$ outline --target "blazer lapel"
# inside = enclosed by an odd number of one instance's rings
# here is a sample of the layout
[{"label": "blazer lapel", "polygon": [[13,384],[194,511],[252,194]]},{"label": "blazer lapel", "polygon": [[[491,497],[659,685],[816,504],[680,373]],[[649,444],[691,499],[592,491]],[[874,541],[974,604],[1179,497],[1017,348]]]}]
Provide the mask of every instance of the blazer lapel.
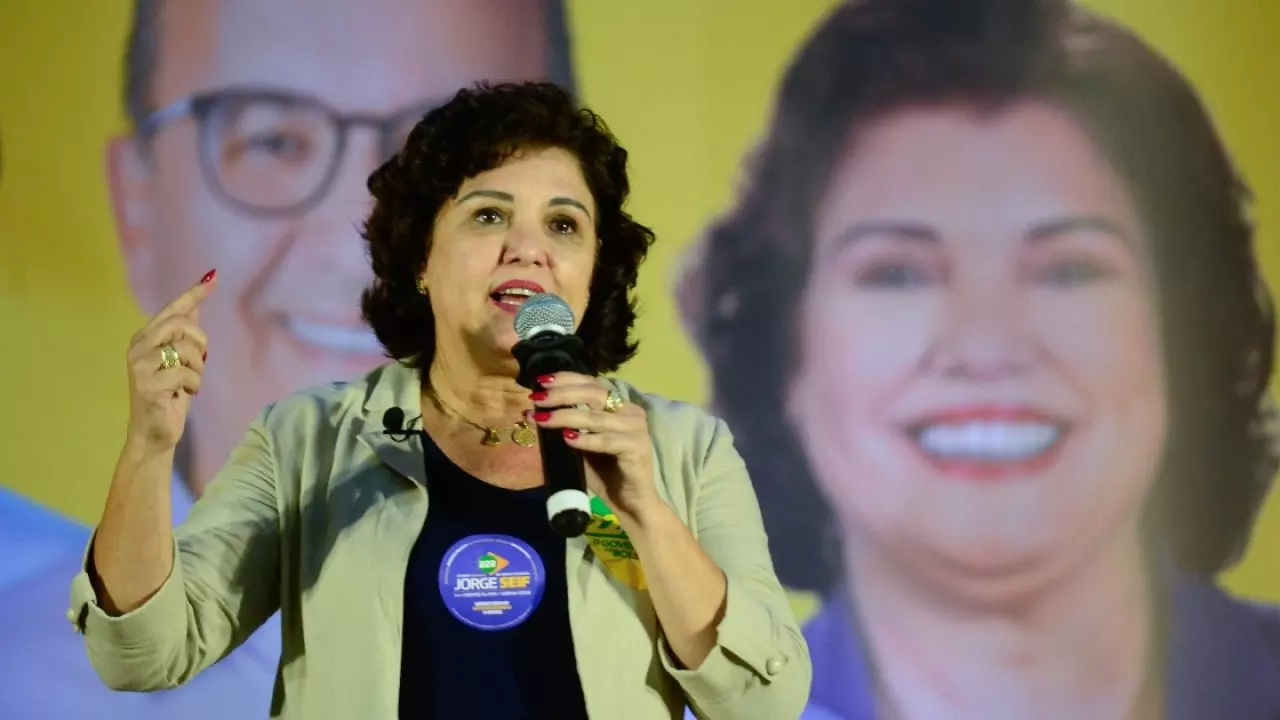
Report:
[{"label": "blazer lapel", "polygon": [[[604,562],[588,542],[586,535],[567,540],[565,556],[571,630],[579,674],[590,718],[617,716],[619,698],[634,697],[634,676],[628,681],[627,672],[609,660],[640,652],[652,654],[654,638],[647,647],[639,648],[625,644],[626,633],[620,633],[611,614],[620,612],[619,596],[630,606],[629,612],[645,615],[653,613],[646,591],[622,580],[612,580]],[[675,508],[662,477],[661,455],[654,447],[654,481],[660,499]],[[588,490],[592,499],[593,515],[603,499]],[[656,618],[650,617],[641,621],[656,633]],[[629,389],[618,382],[610,381],[613,386],[625,392]],[[640,401],[638,394],[632,394],[631,401]],[[687,526],[690,518],[682,517]]]},{"label": "blazer lapel", "polygon": [[389,437],[381,431],[363,430],[359,437],[376,455],[378,459],[401,475],[425,488],[426,482],[424,463],[424,449],[420,436],[410,436],[402,440]]},{"label": "blazer lapel", "polygon": [[606,629],[597,626],[601,619],[594,609],[595,588],[601,574],[595,566],[594,558],[584,535],[566,540],[565,563],[571,632],[578,672],[589,717],[600,717],[617,709],[609,706],[611,692],[599,693],[603,689],[607,689],[612,681],[610,669],[601,662],[602,655],[597,650],[596,646]]},{"label": "blazer lapel", "polygon": [[426,487],[423,444],[419,435],[393,436],[386,433],[382,423],[383,413],[392,408],[399,408],[404,412],[406,429],[420,429],[421,387],[416,369],[395,361],[383,367],[378,377],[370,385],[370,389],[361,410],[359,437],[381,461],[404,477],[414,481],[422,487]]}]

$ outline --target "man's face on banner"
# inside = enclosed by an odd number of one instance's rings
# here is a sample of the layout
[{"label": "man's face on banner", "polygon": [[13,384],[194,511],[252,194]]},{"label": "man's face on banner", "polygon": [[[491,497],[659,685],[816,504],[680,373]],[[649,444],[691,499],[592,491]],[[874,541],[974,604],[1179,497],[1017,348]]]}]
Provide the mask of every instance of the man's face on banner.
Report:
[{"label": "man's face on banner", "polygon": [[[545,79],[550,56],[541,3],[518,0],[361,0],[177,0],[163,3],[156,65],[151,78],[150,99],[154,109],[197,96],[197,107],[158,127],[146,149],[133,139],[114,140],[108,153],[112,194],[132,285],[143,309],[151,314],[213,267],[218,270],[219,288],[200,310],[200,322],[211,337],[208,364],[193,423],[196,483],[207,482],[264,404],[299,388],[356,375],[385,360],[376,341],[360,320],[359,293],[372,277],[358,231],[369,207],[366,178],[396,148],[425,111],[475,80]],[[344,131],[338,118],[360,118]]]}]

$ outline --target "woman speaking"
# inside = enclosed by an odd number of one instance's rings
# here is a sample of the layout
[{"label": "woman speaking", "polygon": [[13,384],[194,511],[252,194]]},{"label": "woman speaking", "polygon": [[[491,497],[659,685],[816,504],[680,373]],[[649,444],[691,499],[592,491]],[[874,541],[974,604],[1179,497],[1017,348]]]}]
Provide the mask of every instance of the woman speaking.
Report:
[{"label": "woman speaking", "polygon": [[[284,644],[270,716],[300,718],[679,717],[687,704],[701,717],[794,719],[806,702],[811,674],[807,649],[773,570],[752,485],[723,423],[690,406],[645,394],[620,381],[602,379],[634,354],[632,288],[654,234],[622,210],[629,191],[625,154],[599,118],[551,84],[523,84],[467,89],[418,123],[402,152],[370,177],[374,206],[364,231],[376,280],[363,296],[363,313],[394,361],[356,381],[323,386],[288,397],[263,411],[181,527],[170,531],[169,478],[191,397],[199,392],[209,342],[199,326],[199,303],[218,289],[214,271],[155,316],[134,338],[129,351],[131,422],[99,526],[73,589],[72,617],[103,680],[117,690],[154,690],[184,684],[232,650],[278,609]],[[561,297],[574,312],[588,372],[541,376],[533,393],[516,382],[514,315],[527,297],[544,291]],[[584,456],[592,513],[586,535],[565,540],[547,522],[537,427],[556,430]],[[422,433],[390,434],[382,420],[394,408],[421,423]]]}]

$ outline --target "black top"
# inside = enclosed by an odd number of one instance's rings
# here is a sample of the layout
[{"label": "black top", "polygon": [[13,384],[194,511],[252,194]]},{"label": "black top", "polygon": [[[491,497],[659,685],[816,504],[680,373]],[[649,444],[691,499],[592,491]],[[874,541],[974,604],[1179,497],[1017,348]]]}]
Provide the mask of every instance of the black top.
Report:
[{"label": "black top", "polygon": [[[565,563],[566,542],[551,530],[545,512],[545,491],[541,488],[519,491],[498,488],[468,474],[448,459],[430,439],[424,436],[426,474],[429,484],[430,506],[427,520],[411,553],[406,574],[400,694],[400,718],[418,720],[555,718],[559,720],[587,719],[570,628]],[[464,537],[499,534],[522,540],[540,556],[547,584],[536,609],[522,623],[503,630],[475,629],[451,614],[439,585],[440,566],[450,548]]]}]

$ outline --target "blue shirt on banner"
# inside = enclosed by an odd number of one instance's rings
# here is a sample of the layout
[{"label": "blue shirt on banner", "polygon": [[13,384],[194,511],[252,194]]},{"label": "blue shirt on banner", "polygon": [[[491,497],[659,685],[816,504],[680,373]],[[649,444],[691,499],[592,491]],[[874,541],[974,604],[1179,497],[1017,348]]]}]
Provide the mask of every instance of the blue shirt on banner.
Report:
[{"label": "blue shirt on banner", "polygon": [[[280,652],[280,634],[278,613],[233,653],[180,688],[150,693],[115,692],[105,686],[90,665],[82,639],[65,615],[69,582],[79,571],[91,530],[0,487],[0,639],[0,717],[33,720],[91,717],[100,720],[227,720],[268,716]],[[173,485],[173,522],[180,523],[193,502],[185,484],[176,476]]]},{"label": "blue shirt on banner", "polygon": [[[1167,720],[1241,719],[1280,720],[1280,608],[1235,599],[1210,582],[1176,573],[1169,580],[1169,609],[1164,670],[1164,710]],[[876,706],[871,681],[872,672],[849,601],[837,595],[803,628],[815,670],[807,720],[876,720]]]}]

